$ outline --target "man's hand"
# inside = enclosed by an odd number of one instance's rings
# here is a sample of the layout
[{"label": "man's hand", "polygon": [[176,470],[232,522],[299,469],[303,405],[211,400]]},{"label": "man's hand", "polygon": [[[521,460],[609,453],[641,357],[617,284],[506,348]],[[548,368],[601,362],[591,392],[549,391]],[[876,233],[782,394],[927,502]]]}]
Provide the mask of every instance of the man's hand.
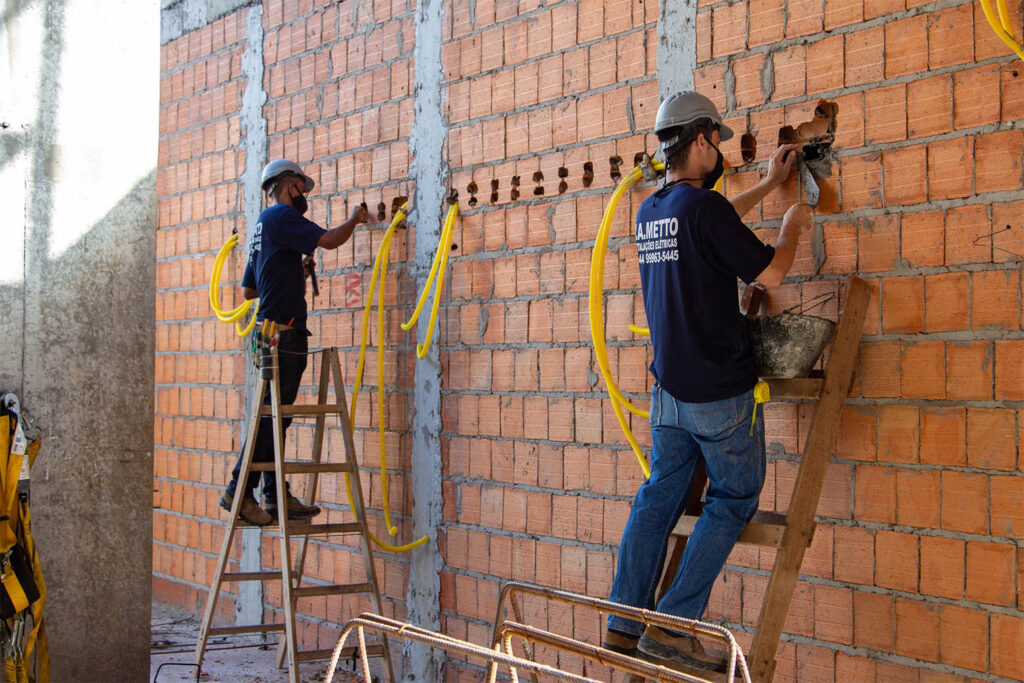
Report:
[{"label": "man's hand", "polygon": [[368,219],[368,210],[365,203],[361,203],[353,208],[349,217],[346,221],[336,228],[326,231],[320,238],[318,242],[319,247],[330,250],[335,249],[349,240],[357,224],[366,223]]},{"label": "man's hand", "polygon": [[313,253],[304,258],[303,263],[303,268],[305,273],[307,277],[315,273],[316,263]]},{"label": "man's hand", "polygon": [[355,224],[366,223],[369,217],[367,205],[363,202],[354,207],[350,215],[349,221]]},{"label": "man's hand", "polygon": [[798,236],[804,232],[810,227],[813,214],[811,207],[805,203],[797,203],[790,207],[784,215],[782,222],[782,230],[797,230],[795,236]]},{"label": "man's hand", "polygon": [[793,263],[800,234],[810,228],[812,216],[811,207],[806,204],[798,203],[790,207],[784,215],[780,232],[775,245],[775,252],[773,258],[768,267],[757,276],[757,280],[762,284],[770,288],[778,286],[788,273]]},{"label": "man's hand", "polygon": [[771,157],[769,163],[769,167],[766,178],[771,183],[773,187],[777,187],[788,178],[800,153],[800,144],[786,144],[778,147]]}]

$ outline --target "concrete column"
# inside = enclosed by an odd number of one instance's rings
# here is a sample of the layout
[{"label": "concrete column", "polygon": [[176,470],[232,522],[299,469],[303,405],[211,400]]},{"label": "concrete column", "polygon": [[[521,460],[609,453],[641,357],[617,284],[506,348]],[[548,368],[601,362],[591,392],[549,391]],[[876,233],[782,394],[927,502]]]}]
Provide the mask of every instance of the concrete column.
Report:
[{"label": "concrete column", "polygon": [[[241,180],[243,188],[243,208],[247,242],[252,236],[251,227],[257,223],[262,206],[261,175],[263,166],[267,160],[267,122],[262,109],[267,97],[263,87],[264,63],[263,3],[256,3],[247,10],[245,26],[246,43],[242,58],[242,72],[247,80],[240,111],[241,144],[245,152],[245,166]],[[263,582],[238,582],[238,592],[235,604],[236,621],[239,625],[263,623]],[[260,546],[262,531],[257,527],[243,529],[240,535],[240,559],[241,571],[262,571]],[[242,435],[239,439],[240,444],[251,416],[249,408],[258,378],[258,371],[252,363],[246,365],[246,378],[244,394],[245,415],[238,428]]]},{"label": "concrete column", "polygon": [[[416,232],[414,267],[421,289],[439,242],[449,170],[442,154],[448,130],[441,99],[443,76],[441,57],[443,0],[421,0],[416,8],[414,107],[414,122],[410,137],[411,175],[415,182],[414,208],[409,220]],[[414,413],[412,429],[411,481],[415,503],[413,510],[413,538],[428,534],[431,541],[412,552],[407,600],[408,618],[413,624],[435,631],[440,631],[440,577],[443,561],[437,546],[437,531],[444,521],[442,512],[440,435],[441,427],[441,369],[437,347],[434,343],[425,359],[416,362],[414,382]],[[409,644],[405,651],[409,661],[406,680],[428,682],[442,680],[443,654],[424,645]],[[418,341],[422,342],[427,331],[422,318],[417,330]]]},{"label": "concrete column", "polygon": [[659,88],[659,96],[661,100],[676,92],[693,90],[696,65],[696,24],[697,4],[696,0],[659,0],[659,14],[657,24],[658,47],[657,52],[657,65]]}]

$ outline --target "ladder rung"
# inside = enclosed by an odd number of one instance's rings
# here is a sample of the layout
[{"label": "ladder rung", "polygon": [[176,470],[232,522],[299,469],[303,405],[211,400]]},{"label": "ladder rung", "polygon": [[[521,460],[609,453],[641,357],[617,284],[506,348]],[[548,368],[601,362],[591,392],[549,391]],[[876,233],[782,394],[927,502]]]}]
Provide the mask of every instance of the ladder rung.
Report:
[{"label": "ladder rung", "polygon": [[293,589],[292,593],[294,597],[299,598],[317,597],[322,596],[340,594],[369,593],[373,592],[373,586],[369,583],[356,583],[354,584],[338,584],[318,586],[304,586]]},{"label": "ladder rung", "polygon": [[[778,513],[759,510],[740,534],[737,542],[777,548],[781,547],[783,535],[786,528],[786,516]],[[691,515],[683,515],[674,530],[673,534],[687,537],[692,534],[699,516]]]},{"label": "ladder rung", "polygon": [[[337,472],[348,472],[352,471],[352,467],[349,463],[329,462],[315,463],[310,461],[292,460],[285,460],[283,466],[284,474],[332,473]],[[250,471],[274,471],[275,467],[273,462],[262,462],[260,463],[252,463],[250,467]]]},{"label": "ladder rung", "polygon": [[231,635],[251,633],[285,632],[285,624],[256,624],[254,625],[248,625],[225,627],[212,627],[208,630],[210,635]]},{"label": "ladder rung", "polygon": [[[336,404],[295,404],[293,405],[280,405],[280,412],[282,416],[316,416],[332,414],[340,414],[341,412]],[[260,415],[272,415],[272,406],[268,405],[262,405],[260,411]]]},{"label": "ladder rung", "polygon": [[267,571],[265,572],[225,572],[222,576],[223,581],[233,582],[262,580],[281,580],[281,571]]},{"label": "ladder rung", "polygon": [[[362,531],[362,525],[358,522],[351,522],[349,523],[317,524],[296,524],[290,523],[288,526],[288,531],[290,535],[342,534],[353,533],[358,533]],[[273,526],[270,528],[277,528]]]},{"label": "ladder rung", "polygon": [[816,399],[820,398],[824,380],[820,377],[806,377],[808,378],[774,379],[766,380],[769,385],[771,400],[782,399]]},{"label": "ladder rung", "polygon": [[[333,649],[300,651],[296,653],[296,661],[301,662],[318,661],[332,658],[333,654]],[[384,650],[382,644],[367,644],[366,651],[368,656],[380,656],[384,654]],[[342,648],[339,659],[345,659],[357,656],[359,651],[357,647],[351,646]]]}]

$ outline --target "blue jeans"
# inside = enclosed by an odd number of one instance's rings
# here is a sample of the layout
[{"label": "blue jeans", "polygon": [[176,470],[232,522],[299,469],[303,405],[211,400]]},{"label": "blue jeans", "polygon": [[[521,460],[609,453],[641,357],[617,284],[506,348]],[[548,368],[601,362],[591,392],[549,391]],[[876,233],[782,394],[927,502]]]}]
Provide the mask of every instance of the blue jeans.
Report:
[{"label": "blue jeans", "polygon": [[[610,599],[615,602],[697,620],[706,609],[711,589],[741,531],[756,512],[766,468],[763,423],[759,417],[750,435],[754,403],[752,391],[727,399],[704,403],[680,402],[656,384],[652,391],[650,414],[652,437],[651,477],[638,488],[624,531]],[[685,508],[701,457],[703,457],[709,482],[705,507],[688,542],[672,585],[656,605],[655,594],[666,555],[668,538]],[[634,635],[642,634],[644,623],[613,615],[607,620],[610,629]]]},{"label": "blue jeans", "polygon": [[[303,374],[307,364],[308,339],[305,330],[290,329],[281,331],[279,336],[278,355],[278,369],[281,405],[290,405],[295,402]],[[262,416],[260,420],[254,447],[253,462],[274,462],[273,419],[269,416]],[[263,495],[266,503],[277,502],[276,476],[273,471],[263,472]],[[244,440],[238,461],[232,471],[232,478],[226,489],[227,495],[234,496],[246,446]],[[260,472],[250,472],[243,490],[247,492],[255,489],[259,485]],[[263,401],[264,405],[271,405],[271,387],[268,381]],[[293,418],[282,417],[283,432],[287,430]]]}]

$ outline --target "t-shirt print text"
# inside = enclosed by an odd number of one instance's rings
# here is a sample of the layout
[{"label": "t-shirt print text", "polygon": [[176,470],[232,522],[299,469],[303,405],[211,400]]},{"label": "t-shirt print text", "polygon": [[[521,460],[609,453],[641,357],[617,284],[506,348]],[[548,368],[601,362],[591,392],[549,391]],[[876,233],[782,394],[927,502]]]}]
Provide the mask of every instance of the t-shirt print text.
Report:
[{"label": "t-shirt print text", "polygon": [[674,217],[637,223],[635,235],[637,243],[639,264],[653,264],[670,261],[679,261],[677,237],[679,228],[678,218]]},{"label": "t-shirt print text", "polygon": [[253,235],[250,244],[250,260],[254,257],[257,252],[261,251],[262,235],[262,231],[263,227],[262,222],[257,222],[255,226]]}]

